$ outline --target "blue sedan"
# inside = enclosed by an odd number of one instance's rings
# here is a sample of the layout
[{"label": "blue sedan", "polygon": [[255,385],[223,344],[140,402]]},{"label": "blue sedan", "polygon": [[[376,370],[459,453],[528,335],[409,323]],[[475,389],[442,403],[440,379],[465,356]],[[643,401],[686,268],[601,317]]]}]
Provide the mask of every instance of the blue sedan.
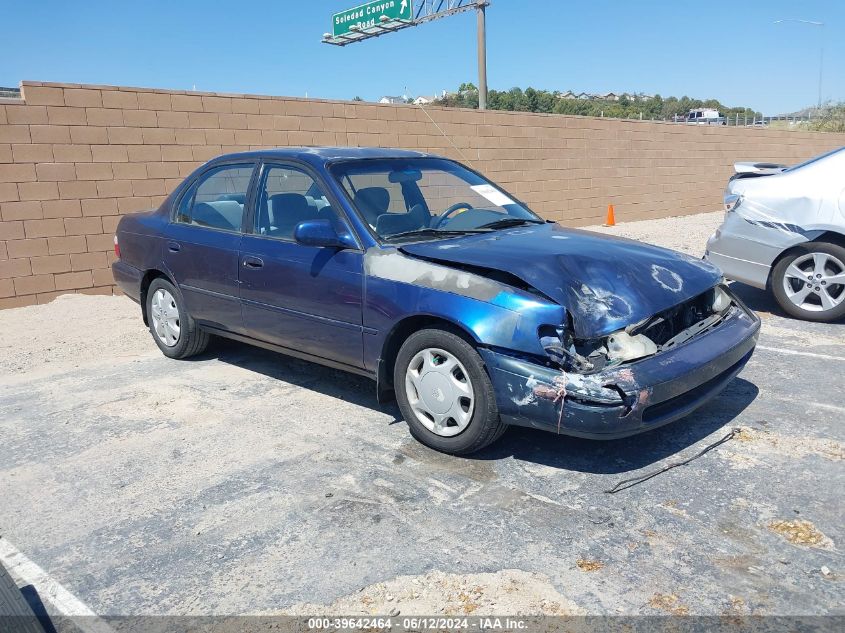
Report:
[{"label": "blue sedan", "polygon": [[380,403],[395,398],[414,438],[437,450],[454,454],[469,454],[497,440],[512,423],[587,438],[612,439],[646,431],[680,418],[716,395],[745,366],[756,344],[760,322],[722,282],[721,273],[709,263],[657,247],[563,227],[540,218],[524,204],[474,170],[452,160],[411,151],[357,148],[288,148],[220,156],[197,169],[155,210],[123,216],[115,234],[114,280],[136,302],[156,344],[166,356],[179,359],[201,353],[215,334],[373,378]]}]

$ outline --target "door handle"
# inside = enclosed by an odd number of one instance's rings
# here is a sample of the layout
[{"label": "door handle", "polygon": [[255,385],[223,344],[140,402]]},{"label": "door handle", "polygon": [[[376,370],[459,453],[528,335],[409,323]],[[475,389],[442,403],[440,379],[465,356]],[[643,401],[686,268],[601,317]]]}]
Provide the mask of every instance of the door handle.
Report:
[{"label": "door handle", "polygon": [[243,257],[243,266],[247,268],[258,269],[263,267],[263,262],[260,258],[249,256]]},{"label": "door handle", "polygon": [[167,245],[168,246],[168,250],[172,252],[179,252],[181,249],[181,245],[178,243],[173,241],[169,241]]}]

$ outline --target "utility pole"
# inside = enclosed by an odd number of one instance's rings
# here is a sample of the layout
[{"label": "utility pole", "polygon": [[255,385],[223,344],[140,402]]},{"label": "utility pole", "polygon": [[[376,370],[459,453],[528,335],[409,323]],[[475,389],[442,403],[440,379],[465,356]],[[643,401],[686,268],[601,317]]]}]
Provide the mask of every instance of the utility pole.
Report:
[{"label": "utility pole", "polygon": [[798,23],[815,27],[819,27],[820,31],[820,52],[819,67],[818,90],[818,108],[821,109],[822,103],[822,85],[823,77],[824,55],[824,22],[811,20],[799,19],[780,19],[773,22],[773,24],[780,24],[789,22]]},{"label": "utility pole", "polygon": [[478,67],[478,92],[479,110],[485,110],[487,106],[487,84],[486,61],[486,14],[485,10],[488,3],[484,0],[477,0],[477,45]]}]

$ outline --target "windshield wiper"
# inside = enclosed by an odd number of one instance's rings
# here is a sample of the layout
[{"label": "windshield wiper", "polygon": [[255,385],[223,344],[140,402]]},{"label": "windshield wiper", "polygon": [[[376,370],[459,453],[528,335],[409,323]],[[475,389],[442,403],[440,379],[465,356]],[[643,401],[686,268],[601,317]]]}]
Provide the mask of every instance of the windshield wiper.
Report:
[{"label": "windshield wiper", "polygon": [[488,232],[483,230],[477,229],[451,230],[445,229],[422,228],[409,231],[406,231],[390,235],[383,238],[386,241],[392,241],[398,238],[413,236],[452,236],[475,233]]},{"label": "windshield wiper", "polygon": [[503,218],[480,226],[479,229],[498,229],[527,224],[543,224],[546,222],[540,219],[526,218]]}]

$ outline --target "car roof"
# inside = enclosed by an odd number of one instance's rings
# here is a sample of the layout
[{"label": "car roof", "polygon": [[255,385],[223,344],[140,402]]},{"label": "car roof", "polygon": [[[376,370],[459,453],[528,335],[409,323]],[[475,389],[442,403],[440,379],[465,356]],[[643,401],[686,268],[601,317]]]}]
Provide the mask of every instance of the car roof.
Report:
[{"label": "car roof", "polygon": [[284,159],[305,161],[314,164],[325,164],[331,162],[343,160],[393,158],[425,158],[429,157],[442,158],[436,155],[415,151],[390,148],[362,147],[285,147],[250,151],[246,152],[222,155],[213,159],[209,163],[221,162],[242,159]]}]

